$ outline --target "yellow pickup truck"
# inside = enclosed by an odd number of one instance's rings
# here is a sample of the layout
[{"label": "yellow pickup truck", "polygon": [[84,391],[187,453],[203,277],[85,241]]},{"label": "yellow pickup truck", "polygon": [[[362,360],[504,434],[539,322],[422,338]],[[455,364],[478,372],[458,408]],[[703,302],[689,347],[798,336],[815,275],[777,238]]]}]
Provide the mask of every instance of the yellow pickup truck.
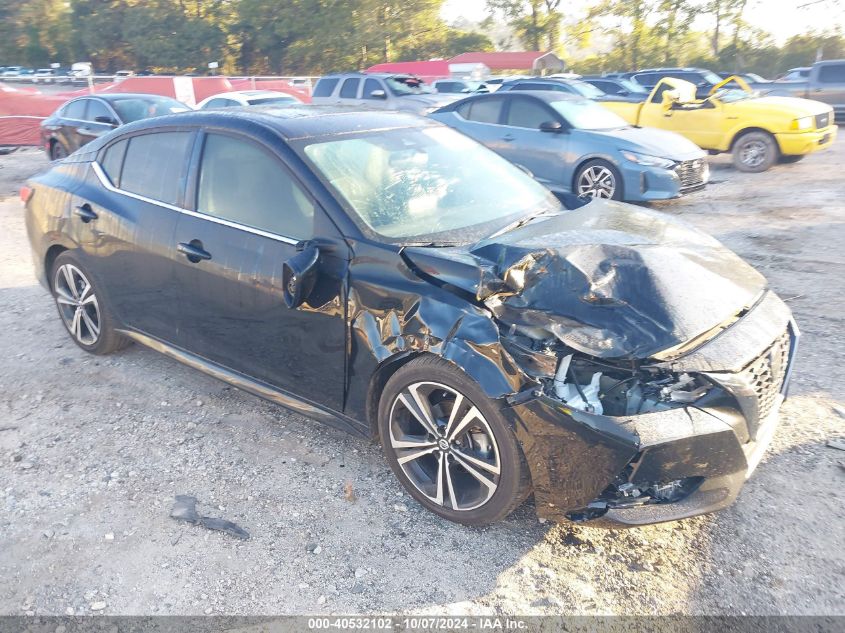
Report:
[{"label": "yellow pickup truck", "polygon": [[[803,98],[759,96],[741,78],[733,76],[714,86],[707,98],[702,100],[695,99],[696,87],[690,82],[668,77],[661,79],[644,102],[603,101],[602,105],[614,111],[634,126],[653,127],[679,133],[712,153],[732,152],[734,165],[743,172],[764,172],[777,161],[794,163],[805,155],[831,145],[838,133],[831,105]],[[728,88],[726,84],[739,85],[740,89]]]}]

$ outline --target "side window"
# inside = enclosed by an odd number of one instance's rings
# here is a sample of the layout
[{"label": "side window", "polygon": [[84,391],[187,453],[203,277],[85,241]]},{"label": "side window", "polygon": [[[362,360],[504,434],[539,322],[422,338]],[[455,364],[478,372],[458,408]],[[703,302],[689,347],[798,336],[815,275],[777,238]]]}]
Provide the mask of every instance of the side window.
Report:
[{"label": "side window", "polygon": [[206,214],[283,236],[301,240],[313,237],[314,206],[275,156],[252,142],[217,134],[210,134],[206,137],[202,158],[198,191],[197,210]]},{"label": "side window", "polygon": [[229,106],[229,100],[222,98],[214,98],[205,104],[204,108],[202,109],[206,109],[221,108]]},{"label": "side window", "polygon": [[526,82],[521,82],[512,87],[513,90],[559,90],[559,87],[549,84],[536,83]]},{"label": "side window", "polygon": [[362,97],[365,99],[377,99],[371,96],[373,91],[380,90],[384,91],[384,88],[378,80],[371,78],[365,80]]},{"label": "side window", "polygon": [[819,72],[819,81],[823,83],[845,83],[845,64],[832,64],[821,66]]},{"label": "side window", "polygon": [[480,99],[471,102],[471,107],[468,119],[480,123],[490,123],[494,124],[499,123],[503,99]]},{"label": "side window", "polygon": [[511,99],[507,119],[507,124],[513,126],[534,129],[539,129],[542,122],[552,121],[555,117],[540,103],[533,99],[524,98]]},{"label": "side window", "polygon": [[79,99],[66,105],[61,115],[66,118],[80,120],[85,120],[85,115],[89,99]]},{"label": "side window", "polygon": [[178,205],[182,186],[182,174],[188,155],[192,133],[188,132],[158,132],[130,138],[121,173],[120,189],[173,205]]},{"label": "side window", "polygon": [[596,81],[591,83],[596,87],[608,94],[617,94],[620,89],[618,85],[612,82],[602,81]]},{"label": "side window", "polygon": [[336,78],[323,78],[318,81],[313,92],[312,97],[327,97],[331,96],[340,79]]},{"label": "side window", "polygon": [[128,145],[128,140],[124,139],[108,147],[105,151],[102,159],[100,162],[102,168],[111,182],[116,187],[120,187],[120,175],[125,153]]},{"label": "side window", "polygon": [[456,108],[456,112],[463,118],[469,120],[470,118],[470,112],[473,102],[469,101]]},{"label": "side window", "polygon": [[84,120],[91,121],[96,121],[96,117],[105,117],[114,118],[114,116],[103,102],[95,99],[90,99],[89,102],[86,115]]},{"label": "side window", "polygon": [[345,80],[341,88],[339,97],[344,98],[356,98],[357,94],[358,88],[360,81],[358,78],[350,78]]}]

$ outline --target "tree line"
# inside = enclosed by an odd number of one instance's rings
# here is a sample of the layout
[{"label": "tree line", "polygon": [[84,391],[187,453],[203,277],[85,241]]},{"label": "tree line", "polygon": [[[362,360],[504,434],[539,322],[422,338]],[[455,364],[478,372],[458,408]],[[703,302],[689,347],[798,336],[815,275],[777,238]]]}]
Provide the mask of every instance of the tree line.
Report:
[{"label": "tree line", "polygon": [[[755,25],[747,0],[597,0],[587,13],[574,19],[563,0],[487,0],[488,18],[474,28],[456,29],[440,18],[441,0],[0,0],[0,64],[48,65],[53,62],[91,61],[101,73],[129,69],[163,72],[207,72],[207,62],[217,61],[228,74],[307,75],[366,67],[379,62],[447,58],[466,51],[522,48],[555,51],[579,72],[613,71],[664,65],[695,65],[721,70],[745,70],[770,76],[792,66],[809,65],[820,53],[826,58],[845,57],[845,38],[840,31],[796,35],[779,47]],[[489,34],[503,30],[509,35],[497,42]],[[702,17],[710,30],[701,29]],[[842,0],[820,0],[836,4]]]}]

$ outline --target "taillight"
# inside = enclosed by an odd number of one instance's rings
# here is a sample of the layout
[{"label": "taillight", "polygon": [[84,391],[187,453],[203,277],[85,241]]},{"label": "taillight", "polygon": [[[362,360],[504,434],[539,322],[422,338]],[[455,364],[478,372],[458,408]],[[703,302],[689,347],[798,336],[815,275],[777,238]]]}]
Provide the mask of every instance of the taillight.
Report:
[{"label": "taillight", "polygon": [[34,189],[25,185],[20,188],[20,198],[25,205],[32,197],[34,193]]}]

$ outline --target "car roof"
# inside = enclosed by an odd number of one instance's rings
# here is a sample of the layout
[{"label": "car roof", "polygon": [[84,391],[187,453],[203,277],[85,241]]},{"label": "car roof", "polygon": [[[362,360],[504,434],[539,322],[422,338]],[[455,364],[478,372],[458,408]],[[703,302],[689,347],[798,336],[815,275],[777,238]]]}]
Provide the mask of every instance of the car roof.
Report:
[{"label": "car roof", "polygon": [[260,97],[265,96],[269,97],[278,96],[285,96],[295,98],[291,95],[283,92],[270,90],[245,90],[243,91],[231,91],[218,93],[206,98],[208,99],[232,97]]},{"label": "car roof", "polygon": [[433,120],[412,114],[371,109],[363,109],[338,106],[299,105],[286,106],[257,106],[193,111],[145,119],[120,128],[131,132],[162,127],[177,126],[182,123],[194,126],[218,126],[235,130],[244,129],[256,124],[271,129],[287,140],[333,136],[362,132],[417,128],[442,125]]},{"label": "car roof", "polygon": [[367,72],[353,71],[355,72],[333,73],[324,75],[319,79],[336,78],[359,77],[364,78],[368,77],[383,78],[399,77],[418,78],[414,75],[409,73],[373,72]]},{"label": "car roof", "polygon": [[174,100],[177,100],[172,97],[169,97],[165,95],[160,95],[144,93],[95,93],[91,94],[81,95],[73,99],[76,100],[83,98],[96,98],[111,101],[128,98],[160,98],[162,97]]},{"label": "car roof", "polygon": [[520,90],[518,91],[497,91],[492,93],[474,94],[442,107],[440,111],[451,111],[470,101],[485,99],[500,98],[516,99],[522,96],[527,96],[537,98],[547,103],[554,101],[586,102],[591,100],[577,95],[563,92],[546,90]]}]

